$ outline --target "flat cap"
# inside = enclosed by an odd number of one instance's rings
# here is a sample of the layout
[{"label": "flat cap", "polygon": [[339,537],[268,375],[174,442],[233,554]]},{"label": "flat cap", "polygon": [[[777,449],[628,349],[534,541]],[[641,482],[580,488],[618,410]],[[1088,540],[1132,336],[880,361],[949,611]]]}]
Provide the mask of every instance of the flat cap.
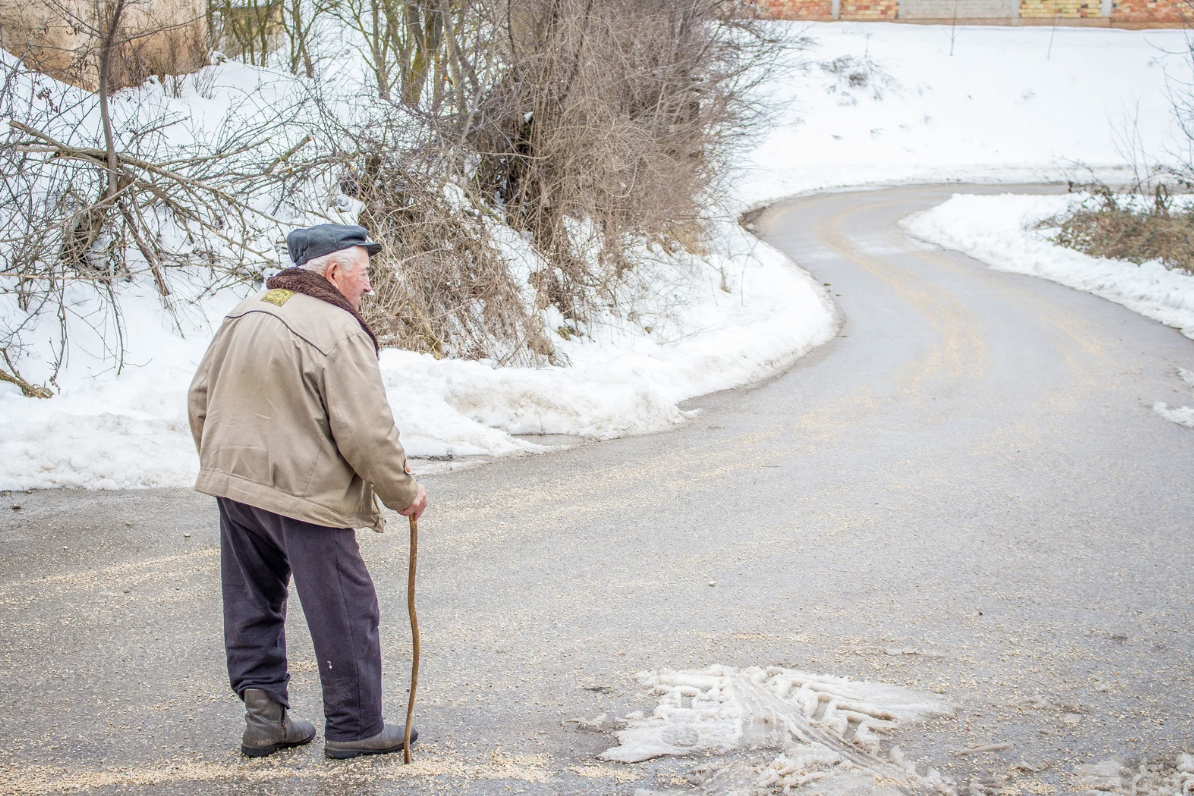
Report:
[{"label": "flat cap", "polygon": [[381,244],[369,241],[367,231],[364,227],[356,225],[328,224],[321,224],[306,228],[302,228],[291,231],[286,238],[289,255],[295,266],[300,266],[313,259],[355,246],[363,246],[371,256],[377,254],[382,248]]}]

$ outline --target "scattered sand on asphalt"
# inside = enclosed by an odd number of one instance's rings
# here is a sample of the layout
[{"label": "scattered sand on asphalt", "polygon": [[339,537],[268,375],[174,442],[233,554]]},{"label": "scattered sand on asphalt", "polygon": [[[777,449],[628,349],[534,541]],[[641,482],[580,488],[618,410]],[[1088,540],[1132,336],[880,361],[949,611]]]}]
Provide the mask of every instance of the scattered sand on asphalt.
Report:
[{"label": "scattered sand on asphalt", "polygon": [[109,589],[118,585],[124,587],[149,585],[176,579],[184,572],[216,571],[219,561],[219,548],[209,547],[178,555],[150,559],[11,582],[0,587],[0,605],[12,605],[28,603],[44,599],[48,593],[61,594],[74,590]]},{"label": "scattered sand on asphalt", "polygon": [[407,766],[400,760],[361,759],[349,762],[320,761],[311,763],[309,758],[218,763],[161,761],[142,766],[87,769],[40,765],[0,764],[0,791],[11,796],[40,796],[113,786],[142,787],[189,782],[262,782],[286,779],[311,780],[334,780],[348,786],[358,780],[371,782],[422,777],[443,777],[466,780],[490,780],[505,779],[543,783],[549,778],[544,755],[507,755],[495,753],[487,758],[471,761],[448,757],[418,756]]},{"label": "scattered sand on asphalt", "polygon": [[616,767],[590,764],[571,767],[570,771],[581,777],[589,779],[611,779],[619,783],[631,782],[641,779],[641,775],[636,771],[623,767]]}]

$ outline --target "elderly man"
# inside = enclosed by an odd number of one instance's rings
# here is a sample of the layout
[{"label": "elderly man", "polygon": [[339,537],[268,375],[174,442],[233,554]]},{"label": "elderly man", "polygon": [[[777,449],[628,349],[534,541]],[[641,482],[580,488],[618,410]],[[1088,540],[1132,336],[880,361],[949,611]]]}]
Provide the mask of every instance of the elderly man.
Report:
[{"label": "elderly man", "polygon": [[425,490],[410,474],[381,379],[376,338],[358,312],[362,295],[370,292],[369,257],[380,250],[362,227],[326,224],[291,232],[286,241],[294,266],[269,279],[267,291],[244,300],[224,320],[199,367],[189,392],[189,419],[202,464],[195,489],[217,498],[221,523],[221,573],[226,654],[231,685],[247,708],[242,753],[256,758],[313,740],[315,727],[290,715],[284,629],[289,582],[292,572],[313,641],[323,693],[326,755],[337,759],[402,750],[405,727],[383,723],[379,609],[374,586],[358,548],[354,528],[383,529],[378,500],[405,516],[420,517],[426,506]]}]

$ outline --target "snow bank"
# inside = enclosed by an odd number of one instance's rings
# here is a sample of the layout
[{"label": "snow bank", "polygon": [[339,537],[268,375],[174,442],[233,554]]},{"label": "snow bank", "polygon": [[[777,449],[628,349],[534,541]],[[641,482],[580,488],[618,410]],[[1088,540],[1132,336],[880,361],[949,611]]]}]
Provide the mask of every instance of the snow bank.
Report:
[{"label": "snow bank", "polygon": [[1194,338],[1194,275],[1182,271],[1166,269],[1161,263],[1152,261],[1139,265],[1124,261],[1093,257],[1054,244],[1047,239],[1047,231],[1035,229],[1037,223],[1082,200],[1081,196],[1030,196],[1008,194],[997,196],[956,195],[944,204],[901,221],[904,228],[917,238],[965,253],[998,270],[1037,276],[1111,300],[1143,315],[1180,330],[1188,337]]},{"label": "snow bank", "polygon": [[[590,340],[557,341],[557,347],[571,358],[571,366],[537,369],[505,368],[465,361],[436,362],[428,356],[393,350],[383,352],[382,363],[392,403],[407,417],[418,451],[437,454],[502,453],[510,443],[505,434],[570,434],[602,439],[661,430],[683,419],[677,403],[692,397],[760,379],[833,336],[833,310],[813,281],[769,249],[754,262],[734,263],[742,281],[730,293],[720,289],[718,272],[708,270],[696,277],[705,289],[682,308],[684,333],[679,340],[656,340],[627,323],[596,330]],[[500,429],[504,434],[492,444],[459,441],[457,434],[466,430],[450,417],[451,413],[468,417],[471,433],[482,434],[481,428]],[[426,406],[431,397],[449,410],[420,423],[405,407]]]}]

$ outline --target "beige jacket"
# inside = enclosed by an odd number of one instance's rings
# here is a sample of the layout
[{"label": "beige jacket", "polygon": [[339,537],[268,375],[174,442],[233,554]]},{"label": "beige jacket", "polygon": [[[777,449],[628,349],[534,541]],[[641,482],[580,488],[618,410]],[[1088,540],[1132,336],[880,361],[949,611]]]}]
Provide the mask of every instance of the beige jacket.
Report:
[{"label": "beige jacket", "polygon": [[189,420],[202,463],[195,489],[209,495],[226,497],[296,519],[326,526],[383,529],[382,517],[374,496],[396,512],[407,508],[416,497],[417,483],[407,470],[405,455],[385,393],[373,342],[351,314],[319,299],[285,290],[273,290],[247,298],[226,317],[202,361],[189,391]]}]

